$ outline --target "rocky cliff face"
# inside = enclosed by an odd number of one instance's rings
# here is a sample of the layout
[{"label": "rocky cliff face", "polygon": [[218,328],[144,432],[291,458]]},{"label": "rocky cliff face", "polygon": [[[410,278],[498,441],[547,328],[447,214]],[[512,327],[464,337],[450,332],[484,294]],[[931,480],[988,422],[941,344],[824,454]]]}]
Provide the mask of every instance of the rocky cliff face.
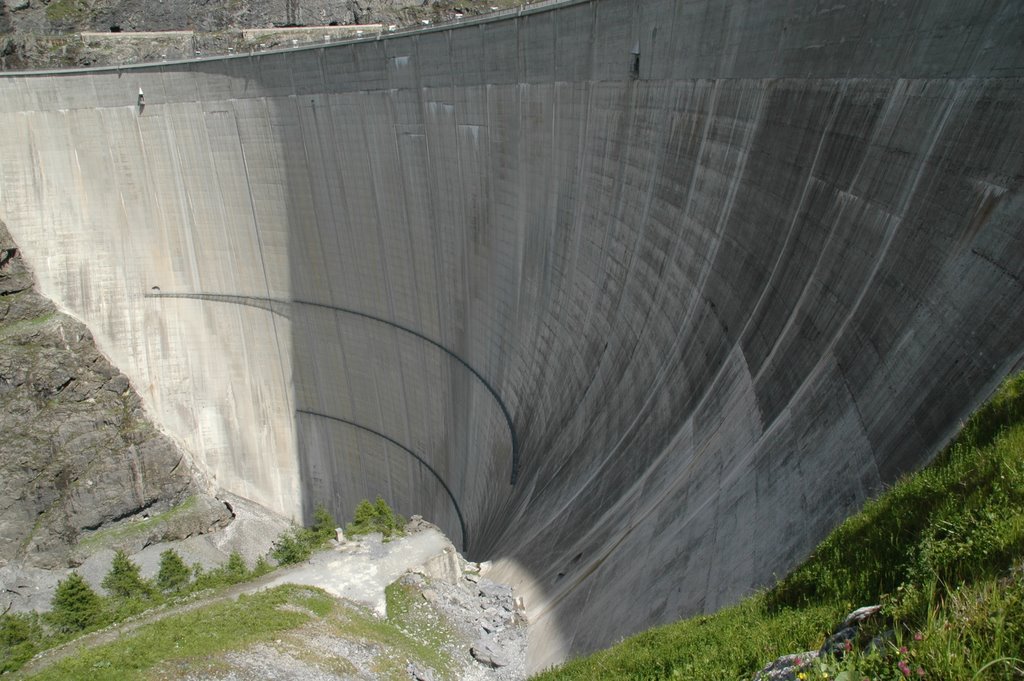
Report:
[{"label": "rocky cliff face", "polygon": [[[0,0],[15,30],[41,33],[76,31],[107,31],[115,26],[124,31],[151,31],[188,29],[199,31],[217,31],[235,27],[263,27],[291,25],[311,25],[384,22],[399,20],[407,9],[433,5],[437,0],[268,0],[240,3],[233,0],[189,0],[170,2],[150,0]],[[486,6],[485,2],[471,0],[463,4]]]},{"label": "rocky cliff face", "polygon": [[165,510],[197,490],[183,453],[145,418],[139,398],[126,377],[100,355],[86,326],[57,310],[53,303],[36,292],[33,279],[4,225],[0,221],[0,566],[14,560],[39,567],[65,567],[72,559],[72,548],[83,533],[138,514],[150,514]]},{"label": "rocky cliff face", "polygon": [[[302,35],[247,41],[240,29],[257,28],[367,24],[406,26],[426,21],[435,23],[525,4],[529,0],[263,0],[241,3],[231,0],[183,0],[172,2],[156,0],[0,0],[0,70],[82,67],[192,58],[197,55],[238,53],[293,45],[294,38],[305,43]],[[187,31],[183,33],[156,34],[152,32]]]}]

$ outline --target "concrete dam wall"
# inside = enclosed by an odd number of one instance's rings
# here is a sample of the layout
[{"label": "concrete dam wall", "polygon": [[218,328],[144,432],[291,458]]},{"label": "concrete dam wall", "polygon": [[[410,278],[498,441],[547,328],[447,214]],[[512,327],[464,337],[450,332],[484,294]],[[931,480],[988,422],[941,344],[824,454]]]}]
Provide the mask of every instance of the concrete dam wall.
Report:
[{"label": "concrete dam wall", "polygon": [[527,591],[537,666],[604,645],[647,626],[723,606],[790,569],[838,522],[902,473],[927,462],[1024,353],[1024,68],[1022,11],[1018,2],[755,3],[684,0],[597,0],[564,3],[465,25],[309,50],[135,68],[0,77],[0,212],[50,296],[91,326],[102,349],[131,377],[157,420],[188,447],[217,484],[298,518],[319,502],[345,517],[359,499],[381,494],[405,514],[421,513]]}]

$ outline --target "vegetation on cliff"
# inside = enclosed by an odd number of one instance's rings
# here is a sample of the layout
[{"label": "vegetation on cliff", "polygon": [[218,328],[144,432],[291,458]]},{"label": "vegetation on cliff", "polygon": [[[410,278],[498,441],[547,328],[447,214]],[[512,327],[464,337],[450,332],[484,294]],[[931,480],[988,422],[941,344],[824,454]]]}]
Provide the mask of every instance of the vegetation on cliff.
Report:
[{"label": "vegetation on cliff", "polygon": [[[242,3],[235,0],[183,0],[176,2],[155,2],[151,0],[116,0],[101,3],[82,0],[53,0],[44,3],[27,0],[0,1],[0,70],[83,67],[187,59],[200,55],[243,53],[255,50],[291,48],[295,39],[301,43],[320,42],[324,31],[313,31],[309,36],[290,28],[378,24],[382,33],[389,27],[404,27],[447,22],[531,3],[527,0],[307,0],[302,3],[274,0]],[[247,39],[242,30],[257,28],[269,31],[256,39]]]},{"label": "vegetation on cliff", "polygon": [[125,679],[144,678],[144,672],[161,662],[182,657],[201,659],[212,654],[240,645],[270,639],[328,613],[333,606],[333,599],[316,589],[287,585],[248,596],[243,594],[237,601],[217,603],[198,610],[166,618],[141,628],[137,634],[117,642],[86,651],[56,664],[33,678],[44,679]]},{"label": "vegetation on cliff", "polygon": [[32,679],[88,679],[92,681],[164,677],[171,669],[175,679],[229,667],[223,654],[265,645],[295,653],[313,668],[347,678],[357,675],[352,663],[332,649],[324,650],[303,645],[306,638],[342,642],[372,658],[376,679],[409,679],[408,667],[436,670],[443,678],[452,678],[455,665],[447,648],[447,638],[454,635],[438,611],[424,601],[419,592],[396,582],[386,590],[387,614],[382,618],[351,602],[336,599],[316,587],[285,585],[241,597],[236,601],[217,602],[191,612],[174,615],[146,625],[133,634],[62,660]]},{"label": "vegetation on cliff", "polygon": [[883,619],[875,625],[879,643],[870,654],[853,650],[841,659],[826,656],[800,672],[799,679],[915,679],[946,680],[1024,678],[1024,372],[1007,380],[988,403],[976,412],[954,440],[927,469],[906,478],[833,531],[803,564],[774,587],[712,616],[699,616],[642,633],[616,646],[539,675],[537,679],[748,679],[774,658],[801,650],[817,650],[832,626],[854,607],[881,602]]},{"label": "vegetation on cliff", "polygon": [[[330,540],[334,538],[337,526],[333,517],[322,504],[315,508],[312,526],[306,527],[296,527],[280,536],[274,543],[271,555],[279,564],[286,565],[298,563],[308,559],[316,551],[326,546]],[[376,503],[363,499],[355,509],[354,520],[346,526],[345,533],[352,537],[377,532],[382,534],[385,541],[402,534],[406,519],[395,513],[383,498],[377,496]]]},{"label": "vegetation on cliff", "polygon": [[399,536],[404,533],[405,519],[394,512],[384,499],[378,496],[374,504],[365,499],[356,507],[354,520],[345,529],[346,535],[357,536],[378,532],[382,534],[385,542],[394,536]]},{"label": "vegetation on cliff", "polygon": [[323,505],[318,505],[314,512],[313,524],[308,527],[295,527],[291,530],[282,534],[273,544],[271,555],[279,564],[286,565],[298,563],[308,559],[313,552],[326,546],[330,539],[334,538],[336,525],[334,519]]}]

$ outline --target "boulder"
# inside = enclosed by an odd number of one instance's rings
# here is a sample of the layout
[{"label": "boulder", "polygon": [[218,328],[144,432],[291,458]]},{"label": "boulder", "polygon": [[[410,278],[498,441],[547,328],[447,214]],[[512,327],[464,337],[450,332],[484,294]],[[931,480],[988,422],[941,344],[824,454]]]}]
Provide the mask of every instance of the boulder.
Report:
[{"label": "boulder", "polygon": [[822,646],[819,650],[819,656],[833,656],[837,658],[841,658],[855,645],[859,629],[855,626],[848,626],[841,628],[828,637]]},{"label": "boulder", "polygon": [[410,676],[413,681],[435,681],[435,678],[433,674],[430,670],[424,669],[417,666],[410,661],[407,666],[407,670]]},{"label": "boulder", "polygon": [[480,581],[477,586],[481,597],[498,600],[506,598],[511,598],[512,594],[512,589],[509,585],[499,584],[486,579]]},{"label": "boulder", "polygon": [[420,571],[430,579],[442,581],[451,584],[457,584],[462,576],[462,569],[459,556],[453,545],[448,543],[440,553],[430,558],[421,566]]},{"label": "boulder", "polygon": [[842,627],[858,626],[869,619],[877,615],[881,612],[882,605],[872,605],[859,608],[848,614],[843,623]]},{"label": "boulder", "polygon": [[500,668],[508,665],[508,658],[504,651],[493,642],[486,639],[480,639],[471,646],[470,653],[474,659],[484,665],[493,668]]},{"label": "boulder", "polygon": [[754,681],[795,681],[799,673],[811,666],[818,656],[818,651],[805,651],[807,652],[784,655],[778,658],[764,667],[753,677]]},{"label": "boulder", "polygon": [[[847,615],[843,622],[836,627],[819,650],[785,655],[776,659],[764,667],[753,677],[753,681],[792,681],[815,660],[821,657],[831,656],[840,659],[849,651],[855,648],[860,649],[863,638],[861,628],[863,624],[877,617],[881,611],[881,606],[873,605],[859,608]],[[873,640],[866,646],[867,651],[880,644]]]}]

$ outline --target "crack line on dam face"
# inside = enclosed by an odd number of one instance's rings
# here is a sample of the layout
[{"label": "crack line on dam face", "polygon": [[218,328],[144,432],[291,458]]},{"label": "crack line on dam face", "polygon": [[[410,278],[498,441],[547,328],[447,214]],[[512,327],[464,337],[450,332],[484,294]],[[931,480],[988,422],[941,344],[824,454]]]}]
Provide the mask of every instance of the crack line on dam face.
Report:
[{"label": "crack line on dam face", "polygon": [[419,455],[410,448],[381,432],[344,418],[329,415],[300,408],[295,410],[296,412],[341,423],[375,435],[404,450],[426,468],[435,478],[446,492],[451,501],[459,521],[462,538],[463,552],[468,549],[468,535],[461,509],[453,493],[439,473]]},{"label": "crack line on dam face", "polygon": [[410,334],[442,351],[465,368],[479,381],[492,397],[501,411],[509,432],[512,452],[510,485],[515,485],[518,479],[520,456],[518,440],[509,410],[496,390],[483,375],[456,353],[442,344],[419,332],[399,323],[349,308],[302,300],[288,300],[265,297],[228,294],[161,292],[157,291],[143,293],[143,298],[165,298],[188,299],[242,305],[264,310],[289,318],[287,308],[292,305],[299,305],[324,309],[351,315],[384,324]]}]

